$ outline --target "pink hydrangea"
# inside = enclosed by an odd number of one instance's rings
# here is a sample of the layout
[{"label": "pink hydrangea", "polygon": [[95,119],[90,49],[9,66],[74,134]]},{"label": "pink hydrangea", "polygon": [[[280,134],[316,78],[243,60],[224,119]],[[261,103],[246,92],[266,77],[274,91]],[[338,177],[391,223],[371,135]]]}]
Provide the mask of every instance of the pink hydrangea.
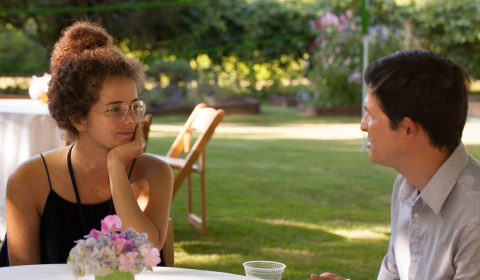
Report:
[{"label": "pink hydrangea", "polygon": [[151,248],[147,246],[141,246],[139,250],[143,258],[145,266],[149,267],[153,267],[154,266],[160,262],[159,251],[157,248]]},{"label": "pink hydrangea", "polygon": [[122,222],[120,218],[116,215],[107,215],[101,222],[101,232],[104,233],[110,233],[112,232],[121,230]]},{"label": "pink hydrangea", "polygon": [[119,270],[122,271],[134,273],[135,272],[134,270],[136,262],[136,258],[138,254],[137,252],[129,252],[125,254],[121,254],[119,257]]},{"label": "pink hydrangea", "polygon": [[119,232],[123,223],[117,215],[110,215],[101,221],[101,231],[94,229],[83,239],[76,241],[76,246],[71,249],[67,262],[69,268],[75,277],[83,276],[87,273],[92,273],[99,276],[104,276],[112,273],[117,270],[128,272],[135,274],[139,273],[145,269],[152,270],[152,267],[160,263],[159,250],[153,247],[145,233],[137,233],[134,229],[130,228],[123,232]]}]

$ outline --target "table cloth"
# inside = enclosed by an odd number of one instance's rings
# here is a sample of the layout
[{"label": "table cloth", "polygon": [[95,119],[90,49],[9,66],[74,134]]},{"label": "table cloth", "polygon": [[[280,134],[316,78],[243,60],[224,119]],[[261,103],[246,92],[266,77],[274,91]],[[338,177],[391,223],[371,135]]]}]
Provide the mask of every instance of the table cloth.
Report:
[{"label": "table cloth", "polygon": [[[67,264],[51,264],[49,265],[37,265],[17,266],[0,268],[0,279],[6,279],[25,280],[29,279],[42,280],[71,280],[75,278],[68,269]],[[165,280],[214,280],[218,279],[231,280],[245,280],[246,276],[219,272],[171,267],[154,267],[152,272],[148,271],[136,275],[135,280],[146,280],[150,279]],[[82,277],[78,280],[94,280],[94,275],[86,275],[85,277]]]},{"label": "table cloth", "polygon": [[5,232],[5,200],[6,186],[9,175],[13,172],[16,167],[33,155],[64,145],[61,136],[60,131],[55,122],[49,114],[48,107],[39,100],[23,99],[0,99],[0,239],[3,239]]}]

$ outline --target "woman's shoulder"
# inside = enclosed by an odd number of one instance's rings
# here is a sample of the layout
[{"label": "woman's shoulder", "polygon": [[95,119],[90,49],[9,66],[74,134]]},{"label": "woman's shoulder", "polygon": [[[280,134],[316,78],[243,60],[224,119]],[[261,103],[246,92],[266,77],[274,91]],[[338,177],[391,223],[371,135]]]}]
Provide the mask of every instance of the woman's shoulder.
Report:
[{"label": "woman's shoulder", "polygon": [[10,175],[8,179],[7,186],[7,196],[11,199],[16,198],[20,198],[24,199],[28,201],[36,201],[35,197],[36,198],[40,197],[43,192],[45,188],[41,187],[48,181],[44,167],[40,155],[35,155],[24,162],[17,167]]},{"label": "woman's shoulder", "polygon": [[149,166],[154,169],[161,169],[170,170],[170,166],[164,161],[154,155],[146,153],[144,153],[139,157],[139,161],[143,164]]},{"label": "woman's shoulder", "polygon": [[22,163],[10,174],[8,182],[8,188],[16,188],[16,186],[23,188],[25,186],[31,186],[35,184],[41,184],[48,183],[48,179],[47,170],[55,168],[56,162],[61,156],[63,148],[49,151],[42,154],[38,154],[31,157]]},{"label": "woman's shoulder", "polygon": [[[144,153],[137,160],[134,168],[142,172],[144,176],[149,177],[154,177],[156,178],[161,177],[163,178],[172,176],[172,171],[169,165],[156,156],[150,154]],[[137,164],[139,165],[137,169]]]},{"label": "woman's shoulder", "polygon": [[40,154],[31,157],[19,165],[10,176],[9,182],[10,181],[12,180],[16,181],[20,180],[23,181],[28,180],[31,178],[38,178],[38,175],[43,166],[42,161]]}]

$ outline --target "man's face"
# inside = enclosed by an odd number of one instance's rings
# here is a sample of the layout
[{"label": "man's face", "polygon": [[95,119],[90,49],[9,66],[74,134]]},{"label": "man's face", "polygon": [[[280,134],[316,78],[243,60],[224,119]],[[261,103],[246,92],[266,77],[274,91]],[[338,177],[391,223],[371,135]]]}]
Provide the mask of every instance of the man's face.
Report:
[{"label": "man's face", "polygon": [[366,113],[364,115],[361,121],[361,130],[368,133],[367,142],[367,146],[369,150],[369,159],[376,163],[396,168],[399,161],[402,157],[402,152],[399,133],[399,130],[393,130],[390,126],[390,122],[387,116],[382,110],[380,106],[380,102],[372,92],[373,91],[369,87],[367,96],[364,105]]}]

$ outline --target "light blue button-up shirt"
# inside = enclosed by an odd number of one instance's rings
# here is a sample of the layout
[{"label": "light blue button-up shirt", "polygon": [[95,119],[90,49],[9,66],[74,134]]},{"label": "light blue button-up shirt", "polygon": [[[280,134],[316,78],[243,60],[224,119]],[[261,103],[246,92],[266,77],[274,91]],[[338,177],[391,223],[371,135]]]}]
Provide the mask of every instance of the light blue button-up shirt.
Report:
[{"label": "light blue button-up shirt", "polygon": [[422,280],[441,279],[480,279],[480,163],[468,155],[461,143],[434,175],[420,194],[403,176],[399,175],[395,182],[392,198],[391,219],[391,232],[389,249],[382,263],[378,277],[379,280],[396,279]]}]

